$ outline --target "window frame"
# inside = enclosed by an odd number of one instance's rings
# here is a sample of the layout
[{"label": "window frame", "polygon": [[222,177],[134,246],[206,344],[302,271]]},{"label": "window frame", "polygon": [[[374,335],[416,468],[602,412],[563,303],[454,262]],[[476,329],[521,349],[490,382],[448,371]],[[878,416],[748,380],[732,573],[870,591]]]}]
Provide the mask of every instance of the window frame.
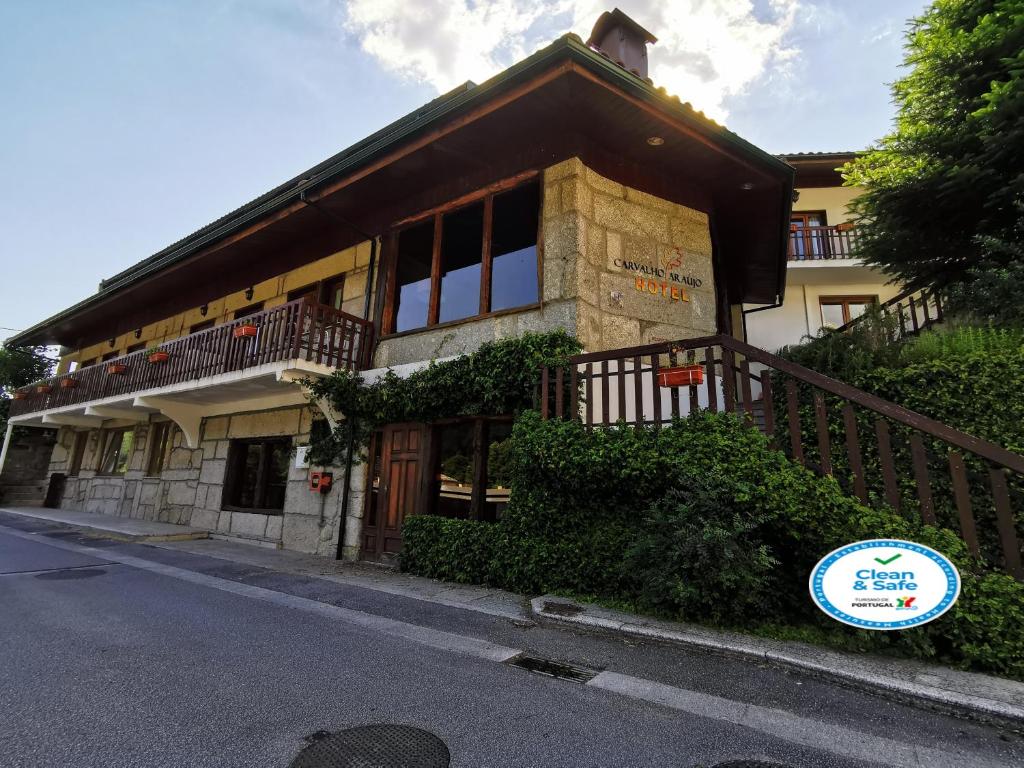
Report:
[{"label": "window frame", "polygon": [[879,295],[848,295],[826,296],[822,295],[818,297],[819,311],[819,317],[821,321],[821,327],[833,327],[826,324],[824,318],[823,307],[827,305],[832,306],[842,306],[843,326],[851,322],[850,311],[849,309],[851,304],[864,304],[870,306],[877,306],[879,303]]},{"label": "window frame", "polygon": [[[388,267],[378,319],[382,338],[391,338],[527,310],[540,306],[543,300],[543,220],[544,190],[539,171],[529,171],[477,190],[447,203],[394,223],[385,237],[386,263]],[[536,183],[538,191],[536,258],[537,301],[491,312],[492,247],[493,203],[496,196]],[[443,322],[439,322],[440,310],[443,222],[445,216],[482,201],[484,205],[481,254],[480,300],[477,314]],[[431,286],[426,325],[401,331],[395,330],[397,318],[397,268],[399,235],[406,230],[429,221],[433,219],[433,244],[431,262]]]},{"label": "window frame", "polygon": [[88,447],[89,431],[75,431],[68,468],[67,477],[77,477],[80,475],[86,451]]},{"label": "window frame", "polygon": [[424,469],[428,472],[428,493],[423,514],[436,515],[437,506],[440,489],[439,477],[441,458],[441,430],[445,427],[463,424],[471,425],[473,434],[473,445],[471,474],[473,481],[473,488],[468,511],[467,519],[488,522],[497,522],[486,517],[488,465],[489,457],[488,453],[491,442],[490,426],[497,424],[513,425],[515,417],[510,416],[482,416],[442,419],[431,423],[428,460]]},{"label": "window frame", "polygon": [[[221,509],[227,511],[280,516],[284,514],[289,477],[286,469],[284,482],[285,490],[280,508],[260,506],[266,500],[268,472],[268,466],[273,454],[267,447],[276,444],[285,445],[289,454],[289,470],[293,443],[291,437],[263,437],[231,439],[225,469]],[[261,452],[253,498],[254,504],[251,508],[231,502],[236,500],[241,478],[238,468],[239,462],[237,458],[239,449],[245,446],[247,451],[249,445],[261,445]]]},{"label": "window frame", "polygon": [[[130,467],[131,455],[135,447],[135,426],[102,429],[98,454],[98,462],[96,468],[96,475],[106,477],[124,477]],[[125,468],[123,472],[116,471],[125,437],[130,434],[132,435],[131,446],[125,458]],[[116,443],[117,447],[114,463],[111,471],[106,471],[107,460],[111,449]]]},{"label": "window frame", "polygon": [[150,429],[147,438],[148,456],[147,454],[145,477],[160,477],[166,462],[166,457],[173,433],[174,423],[170,421],[158,421],[150,424]]}]

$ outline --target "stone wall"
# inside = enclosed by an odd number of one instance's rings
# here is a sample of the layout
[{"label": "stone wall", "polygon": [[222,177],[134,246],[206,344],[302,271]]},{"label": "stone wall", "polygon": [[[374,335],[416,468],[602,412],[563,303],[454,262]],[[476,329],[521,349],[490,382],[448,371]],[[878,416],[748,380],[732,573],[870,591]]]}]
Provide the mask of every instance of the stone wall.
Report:
[{"label": "stone wall", "polygon": [[519,335],[527,330],[548,331],[561,327],[578,336],[587,351],[601,351],[666,340],[716,333],[716,308],[709,219],[705,213],[646,194],[600,176],[575,157],[544,170],[541,250],[542,270],[541,307],[383,339],[373,362],[378,369],[475,352],[482,342]]},{"label": "stone wall", "polygon": [[716,333],[716,307],[709,220],[705,213],[655,197],[606,179],[583,165],[579,159],[568,160],[545,171],[544,208],[544,291],[576,299],[576,334],[587,351],[600,351]]},{"label": "stone wall", "polygon": [[[62,507],[139,519],[183,524],[269,546],[329,555],[335,552],[342,494],[342,471],[335,467],[336,489],[324,496],[308,490],[308,468],[295,466],[294,458],[290,459],[283,514],[261,514],[221,509],[229,446],[232,439],[260,437],[290,437],[294,446],[308,443],[313,414],[309,407],[293,407],[274,410],[221,416],[204,419],[199,449],[188,448],[181,430],[172,429],[171,444],[160,477],[146,477],[145,471],[150,453],[150,423],[135,426],[135,440],[127,471],[123,476],[103,476],[96,473],[100,449],[100,430],[91,430],[79,477],[68,477]],[[62,428],[50,460],[49,472],[68,472],[76,430]]]}]

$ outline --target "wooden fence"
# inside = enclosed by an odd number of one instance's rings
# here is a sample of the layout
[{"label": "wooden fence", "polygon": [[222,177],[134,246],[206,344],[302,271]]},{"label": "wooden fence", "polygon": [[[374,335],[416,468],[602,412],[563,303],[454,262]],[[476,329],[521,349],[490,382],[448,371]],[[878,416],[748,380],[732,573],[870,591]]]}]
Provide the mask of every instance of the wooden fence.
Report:
[{"label": "wooden fence", "polygon": [[[907,514],[918,514],[925,522],[958,529],[971,552],[1001,567],[1019,579],[1024,579],[1021,551],[1024,530],[1012,510],[1024,508],[1024,457],[993,443],[972,436],[910,410],[726,336],[713,336],[575,356],[566,367],[541,368],[538,398],[542,418],[577,419],[588,428],[661,428],[699,409],[737,413],[751,425],[764,431],[774,446],[785,451],[791,459],[817,472],[835,476],[846,491],[866,503],[886,504]],[[659,373],[684,365],[700,365],[704,382],[694,386],[660,386]]]}]

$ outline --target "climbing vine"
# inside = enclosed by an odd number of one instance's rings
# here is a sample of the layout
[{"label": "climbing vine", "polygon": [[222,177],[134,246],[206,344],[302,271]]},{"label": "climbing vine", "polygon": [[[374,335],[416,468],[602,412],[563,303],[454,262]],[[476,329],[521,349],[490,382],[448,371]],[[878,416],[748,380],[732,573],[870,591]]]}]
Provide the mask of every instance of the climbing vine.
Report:
[{"label": "climbing vine", "polygon": [[313,399],[326,401],[342,417],[335,429],[329,429],[324,421],[316,424],[311,434],[309,458],[314,465],[336,465],[346,458],[350,443],[354,446],[354,459],[361,462],[373,431],[385,424],[409,421],[429,423],[445,418],[515,414],[532,405],[540,365],[563,365],[567,358],[581,350],[578,341],[562,329],[547,333],[526,333],[519,337],[484,343],[476,352],[441,362],[433,362],[403,379],[390,370],[374,381],[366,382],[360,374],[344,371],[308,383]]}]

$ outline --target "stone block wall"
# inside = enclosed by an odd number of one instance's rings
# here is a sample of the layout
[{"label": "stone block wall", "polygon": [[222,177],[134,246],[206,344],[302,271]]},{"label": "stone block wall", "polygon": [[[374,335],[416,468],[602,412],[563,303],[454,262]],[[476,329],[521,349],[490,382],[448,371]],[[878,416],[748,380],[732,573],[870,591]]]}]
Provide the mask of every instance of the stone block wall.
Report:
[{"label": "stone block wall", "polygon": [[[290,437],[294,447],[308,442],[314,415],[309,407],[292,407],[266,411],[210,417],[204,420],[200,448],[190,449],[178,428],[172,429],[171,444],[160,477],[147,477],[145,471],[150,453],[150,424],[136,424],[133,449],[125,475],[105,476],[96,473],[101,447],[99,430],[91,430],[79,477],[68,477],[61,507],[146,520],[183,524],[271,546],[326,555],[335,553],[342,498],[342,469],[334,468],[336,486],[327,496],[308,491],[308,468],[295,466],[294,456],[290,461],[283,513],[271,515],[221,509],[229,448],[233,439],[263,437]],[[51,457],[49,472],[68,472],[76,430],[61,428]]]},{"label": "stone block wall", "polygon": [[576,334],[587,351],[602,351],[668,340],[716,333],[716,303],[709,222],[707,214],[625,186],[600,176],[575,158],[549,168],[544,174],[544,294],[576,299]]}]

